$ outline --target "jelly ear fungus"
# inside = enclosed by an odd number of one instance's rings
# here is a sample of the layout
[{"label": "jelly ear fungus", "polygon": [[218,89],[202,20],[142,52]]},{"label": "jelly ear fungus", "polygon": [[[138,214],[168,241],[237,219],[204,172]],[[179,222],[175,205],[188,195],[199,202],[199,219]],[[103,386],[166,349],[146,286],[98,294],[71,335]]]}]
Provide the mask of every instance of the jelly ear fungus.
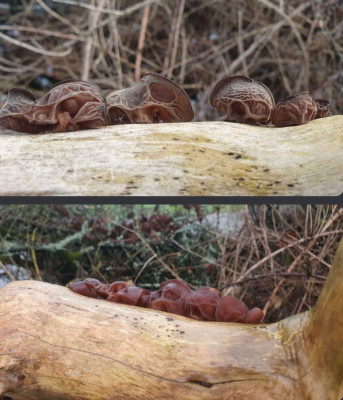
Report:
[{"label": "jelly ear fungus", "polygon": [[263,311],[258,308],[254,308],[250,311],[244,302],[237,298],[230,296],[222,296],[218,290],[210,287],[202,287],[194,291],[184,282],[178,279],[173,279],[162,282],[158,290],[151,292],[133,285],[132,281],[119,281],[108,284],[104,284],[95,279],[88,278],[83,281],[70,283],[69,288],[73,291],[82,295],[99,299],[103,299],[114,302],[154,309],[184,316],[201,321],[234,322],[253,324],[258,324],[262,322],[264,317]]},{"label": "jelly ear fungus", "polygon": [[186,92],[171,80],[161,75],[154,73],[147,73],[139,82],[128,88],[109,92],[105,95],[107,104],[107,121],[108,125],[136,123],[151,123],[174,122],[187,122],[192,120],[194,115],[190,100]]},{"label": "jelly ear fungus", "polygon": [[0,125],[4,127],[18,132],[31,133],[35,133],[65,131],[75,131],[81,129],[97,128],[105,125],[105,102],[99,86],[82,81],[76,80],[67,80],[61,82],[56,85],[44,96],[39,100],[28,90],[15,88],[10,90],[6,102],[0,111]]},{"label": "jelly ear fungus", "polygon": [[[294,95],[288,96],[280,100],[273,109],[271,113],[271,120],[272,124],[278,127],[288,126],[293,125],[299,125],[304,124],[316,118],[317,112],[317,105],[315,101],[314,102],[309,93],[310,92],[304,91]],[[327,107],[323,105],[323,110]]]},{"label": "jelly ear fungus", "polygon": [[244,76],[226,76],[217,83],[212,92],[210,100],[212,106],[216,109],[221,120],[243,123],[254,124],[266,124],[269,122],[271,111],[275,104],[273,96],[269,88],[262,83]]}]

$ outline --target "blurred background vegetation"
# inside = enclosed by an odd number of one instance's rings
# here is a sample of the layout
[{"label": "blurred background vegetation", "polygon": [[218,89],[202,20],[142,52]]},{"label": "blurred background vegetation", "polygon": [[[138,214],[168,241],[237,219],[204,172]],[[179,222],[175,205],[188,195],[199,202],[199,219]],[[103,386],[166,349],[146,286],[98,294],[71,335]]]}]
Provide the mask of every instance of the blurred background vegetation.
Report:
[{"label": "blurred background vegetation", "polygon": [[191,98],[195,112],[195,121],[212,120],[218,118],[209,104],[209,97],[214,84],[225,74],[237,75],[242,74],[264,82],[272,91],[276,100],[302,90],[309,90],[314,98],[324,98],[330,100],[333,114],[343,114],[343,2],[339,0],[242,0],[148,0],[142,1],[118,0],[1,0],[0,8],[0,101],[5,102],[7,90],[13,87],[28,87],[40,98],[55,82],[68,78],[88,80],[99,84],[103,89],[128,87],[149,71],[161,73],[173,79],[186,90]]},{"label": "blurred background vegetation", "polygon": [[218,288],[222,293],[234,295],[245,301],[250,308],[256,306],[265,309],[267,323],[307,310],[315,304],[328,274],[334,255],[343,232],[343,209],[337,206],[283,206],[263,205],[259,206],[195,205],[0,205],[0,279],[12,280],[28,278],[64,285],[71,281],[91,277],[106,282],[132,279],[138,286],[155,290],[164,279],[178,278],[183,279],[194,288],[207,285]]}]

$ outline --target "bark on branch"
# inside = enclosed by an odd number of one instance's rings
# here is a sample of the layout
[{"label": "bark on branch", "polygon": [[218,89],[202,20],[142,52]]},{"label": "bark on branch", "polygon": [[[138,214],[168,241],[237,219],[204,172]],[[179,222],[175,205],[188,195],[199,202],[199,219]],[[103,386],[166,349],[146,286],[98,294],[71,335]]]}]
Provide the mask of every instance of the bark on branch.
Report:
[{"label": "bark on branch", "polygon": [[2,135],[0,152],[1,178],[0,195],[153,195],[157,196],[170,195],[266,195],[338,195],[343,192],[343,183],[341,179],[343,167],[343,116],[339,115],[312,121],[305,125],[280,128],[254,126],[222,122],[129,125],[109,126],[99,129],[73,132],[31,135]]},{"label": "bark on branch", "polygon": [[128,399],[239,400],[336,400],[343,396],[343,317],[342,282],[343,266],[343,241],[338,250],[330,274],[317,304],[311,311],[268,325],[258,326],[224,323],[201,322],[171,314],[83,297],[63,287],[35,281],[13,282],[0,291],[0,398],[57,400],[61,399],[80,400]]}]

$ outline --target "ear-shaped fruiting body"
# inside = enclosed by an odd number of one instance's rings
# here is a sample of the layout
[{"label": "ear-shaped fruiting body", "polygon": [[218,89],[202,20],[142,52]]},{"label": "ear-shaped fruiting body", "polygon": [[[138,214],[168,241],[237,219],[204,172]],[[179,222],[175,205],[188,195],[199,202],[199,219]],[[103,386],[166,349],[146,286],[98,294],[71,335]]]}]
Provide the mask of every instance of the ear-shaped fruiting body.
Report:
[{"label": "ear-shaped fruiting body", "polygon": [[315,102],[317,106],[317,112],[315,118],[316,119],[320,118],[324,118],[330,116],[331,112],[330,111],[330,103],[328,100],[322,99],[316,99]]},{"label": "ear-shaped fruiting body", "polygon": [[29,133],[38,133],[64,131],[73,131],[81,129],[85,129],[101,127],[105,124],[105,100],[98,86],[83,81],[73,80],[67,80],[61,82],[56,85],[43,97],[38,102],[34,95],[24,89],[10,89],[6,102],[0,111],[0,126],[20,132]]},{"label": "ear-shaped fruiting body", "polygon": [[185,315],[185,305],[187,300],[191,293],[191,290],[187,284],[180,280],[176,279],[164,281],[160,286],[160,291],[154,292],[151,300],[148,305],[149,308],[181,315]]},{"label": "ear-shaped fruiting body", "polygon": [[203,321],[234,322],[253,324],[258,324],[262,322],[264,317],[263,311],[258,308],[254,308],[249,311],[248,308],[244,302],[232,296],[222,296],[218,290],[210,287],[202,287],[192,292],[189,286],[183,281],[176,279],[168,280],[162,283],[157,291],[150,292],[149,290],[140,288],[133,285],[132,281],[119,281],[108,284],[103,284],[96,279],[88,278],[83,281],[70,283],[68,288],[77,293],[86,296],[109,301],[131,305],[150,308],[180,315]]},{"label": "ear-shaped fruiting body", "polygon": [[247,312],[244,322],[248,324],[258,324],[262,322],[264,317],[264,314],[262,310],[256,307]]},{"label": "ear-shaped fruiting body", "polygon": [[97,298],[106,298],[103,296],[99,295],[99,287],[102,286],[106,286],[96,279],[91,278],[87,278],[83,281],[76,282],[72,282],[69,284],[69,288],[73,291],[80,294],[88,297]]},{"label": "ear-shaped fruiting body", "polygon": [[192,292],[188,298],[186,304],[185,308],[186,316],[197,320],[210,321],[215,321],[216,319],[215,315],[218,301],[221,296],[220,292],[214,288],[208,287],[202,287]]},{"label": "ear-shaped fruiting body", "polygon": [[275,104],[273,96],[269,88],[262,83],[244,76],[226,76],[216,84],[212,92],[210,100],[212,106],[216,109],[221,120],[235,122],[253,124],[268,124],[271,111]]},{"label": "ear-shaped fruiting body", "polygon": [[143,307],[146,307],[150,299],[150,293],[148,290],[144,289],[134,286],[127,286],[127,287],[117,292],[113,297],[112,301],[125,304]]},{"label": "ear-shaped fruiting body", "polygon": [[304,91],[294,95],[288,96],[280,100],[273,109],[271,113],[271,121],[275,126],[280,127],[295,125],[299,125],[304,124],[312,120],[316,117],[317,111],[317,104],[313,100],[310,95],[308,91]]},{"label": "ear-shaped fruiting body", "polygon": [[129,88],[116,91],[109,92],[105,95],[107,104],[107,121],[108,125],[135,123],[151,123],[174,122],[187,122],[192,120],[194,116],[190,100],[185,91],[169,79],[155,73],[147,73],[141,80]]},{"label": "ear-shaped fruiting body", "polygon": [[247,306],[240,299],[230,296],[223,296],[218,300],[216,312],[216,321],[227,322],[238,322],[242,323],[245,322],[246,316],[249,310]]}]

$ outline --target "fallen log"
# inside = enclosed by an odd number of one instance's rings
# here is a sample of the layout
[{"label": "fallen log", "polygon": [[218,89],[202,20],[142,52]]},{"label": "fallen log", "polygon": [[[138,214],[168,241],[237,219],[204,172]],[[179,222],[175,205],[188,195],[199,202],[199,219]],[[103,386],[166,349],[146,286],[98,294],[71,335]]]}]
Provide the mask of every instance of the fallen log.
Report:
[{"label": "fallen log", "polygon": [[255,126],[225,122],[175,123],[106,126],[102,128],[82,131],[31,135],[7,133],[1,135],[0,159],[1,175],[0,195],[84,195],[139,196],[152,195],[159,196],[214,195],[246,196],[255,195],[274,196],[317,195],[336,196],[343,192],[342,172],[343,168],[343,115],[314,120],[304,125],[280,128]]},{"label": "fallen log", "polygon": [[342,240],[320,299],[312,310],[269,325],[249,325],[215,322],[202,322],[171,314],[84,297],[60,286],[34,281],[13,282],[0,291],[0,399],[103,400],[107,399],[126,400],[140,399],[149,400],[164,399],[251,400],[338,400],[343,394],[343,298],[341,294],[343,287],[343,244]]}]

